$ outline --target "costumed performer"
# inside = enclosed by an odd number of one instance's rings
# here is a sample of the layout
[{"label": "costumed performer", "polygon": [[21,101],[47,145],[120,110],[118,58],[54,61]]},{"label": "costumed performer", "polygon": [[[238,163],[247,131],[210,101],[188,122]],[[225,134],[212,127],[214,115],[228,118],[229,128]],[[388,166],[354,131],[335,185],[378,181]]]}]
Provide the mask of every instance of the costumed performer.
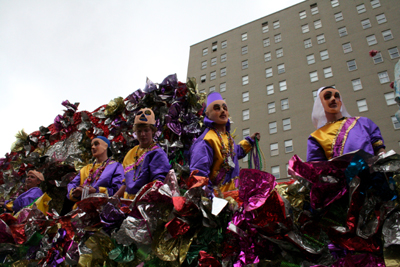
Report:
[{"label": "costumed performer", "polygon": [[95,159],[93,163],[82,168],[79,173],[67,186],[68,192],[67,196],[70,200],[75,201],[81,200],[82,194],[84,192],[84,188],[88,188],[88,194],[99,193],[103,193],[109,196],[113,196],[118,190],[121,187],[124,176],[123,168],[120,163],[110,159],[112,153],[110,147],[110,142],[106,137],[98,136],[91,141],[91,150],[92,154]]},{"label": "costumed performer", "polygon": [[365,117],[351,117],[345,107],[339,91],[334,86],[319,87],[312,112],[312,121],[316,129],[308,138],[307,155],[307,161],[326,161],[344,154],[361,149],[373,155],[377,155],[385,150],[384,142],[379,127],[372,121]]},{"label": "costumed performer", "polygon": [[30,205],[43,195],[42,191],[39,187],[44,178],[43,174],[35,170],[30,170],[25,180],[25,183],[27,190],[16,198],[13,202],[9,200],[5,202],[5,206],[9,211],[13,211],[16,213],[23,208]]},{"label": "costumed performer", "polygon": [[190,171],[198,170],[197,175],[208,177],[210,186],[218,186],[222,192],[232,191],[236,189],[234,181],[238,178],[240,169],[238,160],[245,157],[247,153],[251,151],[255,138],[260,139],[260,133],[254,133],[251,137],[247,137],[236,145],[230,133],[230,124],[228,107],[225,101],[218,92],[211,92],[207,98],[207,105],[205,111],[204,123],[207,127],[200,137],[193,144],[190,151]]},{"label": "costumed performer", "polygon": [[155,116],[153,111],[148,108],[143,108],[136,114],[134,122],[133,130],[136,134],[139,144],[131,149],[124,158],[123,164],[125,176],[125,179],[123,185],[117,193],[117,196],[129,199],[133,199],[136,193],[145,185],[155,180],[163,181],[171,168],[167,155],[162,148],[153,141],[154,136],[157,130],[155,126]]}]

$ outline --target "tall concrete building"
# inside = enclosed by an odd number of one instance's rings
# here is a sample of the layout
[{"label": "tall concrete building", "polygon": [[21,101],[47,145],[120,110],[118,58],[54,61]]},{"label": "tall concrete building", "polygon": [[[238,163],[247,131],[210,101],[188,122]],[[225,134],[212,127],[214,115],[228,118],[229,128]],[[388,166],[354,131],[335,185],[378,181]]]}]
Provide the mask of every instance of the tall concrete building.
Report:
[{"label": "tall concrete building", "polygon": [[[260,145],[266,159],[266,170],[281,179],[287,178],[287,162],[295,154],[306,160],[307,138],[315,129],[311,121],[311,113],[317,89],[322,86],[335,85],[341,92],[348,112],[353,116],[363,116],[372,119],[380,128],[388,150],[400,151],[400,125],[393,116],[398,109],[394,99],[394,92],[389,83],[394,80],[394,67],[399,59],[400,21],[400,0],[308,0],[205,40],[191,46],[188,69],[188,77],[196,77],[200,92],[218,91],[226,99],[233,122],[232,129],[236,129],[236,142],[256,131],[261,133]],[[370,57],[369,50],[381,51],[374,57]],[[242,167],[248,166],[245,159],[240,162]]]}]

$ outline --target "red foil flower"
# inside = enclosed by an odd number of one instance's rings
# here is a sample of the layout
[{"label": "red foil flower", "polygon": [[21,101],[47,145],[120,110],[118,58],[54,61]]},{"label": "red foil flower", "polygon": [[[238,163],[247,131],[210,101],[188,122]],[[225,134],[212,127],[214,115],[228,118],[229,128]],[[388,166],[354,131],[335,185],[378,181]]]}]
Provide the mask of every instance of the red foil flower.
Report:
[{"label": "red foil flower", "polygon": [[370,56],[373,57],[378,53],[380,52],[376,50],[370,50],[369,53]]},{"label": "red foil flower", "polygon": [[394,88],[394,84],[393,80],[390,84],[390,86],[393,90]]}]

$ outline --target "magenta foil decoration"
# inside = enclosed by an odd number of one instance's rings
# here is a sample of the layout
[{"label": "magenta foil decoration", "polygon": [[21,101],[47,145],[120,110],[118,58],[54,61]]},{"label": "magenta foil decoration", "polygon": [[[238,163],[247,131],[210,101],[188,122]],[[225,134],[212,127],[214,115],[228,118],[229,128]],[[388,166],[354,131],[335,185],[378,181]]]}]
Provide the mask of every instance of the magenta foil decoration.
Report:
[{"label": "magenta foil decoration", "polygon": [[240,172],[240,185],[239,196],[243,201],[243,206],[246,211],[251,211],[256,209],[262,206],[271,193],[271,191],[275,188],[276,184],[275,177],[269,173],[254,169],[242,169]]}]

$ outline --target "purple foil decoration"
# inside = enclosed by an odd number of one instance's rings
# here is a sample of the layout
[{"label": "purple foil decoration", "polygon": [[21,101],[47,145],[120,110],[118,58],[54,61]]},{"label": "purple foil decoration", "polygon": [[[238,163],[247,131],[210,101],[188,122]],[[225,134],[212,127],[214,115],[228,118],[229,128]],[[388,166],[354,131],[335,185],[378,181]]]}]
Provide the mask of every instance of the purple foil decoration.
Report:
[{"label": "purple foil decoration", "polygon": [[276,185],[275,177],[269,173],[253,169],[242,169],[240,172],[240,184],[239,197],[244,201],[243,204],[244,209],[247,211],[255,210],[263,205]]}]

